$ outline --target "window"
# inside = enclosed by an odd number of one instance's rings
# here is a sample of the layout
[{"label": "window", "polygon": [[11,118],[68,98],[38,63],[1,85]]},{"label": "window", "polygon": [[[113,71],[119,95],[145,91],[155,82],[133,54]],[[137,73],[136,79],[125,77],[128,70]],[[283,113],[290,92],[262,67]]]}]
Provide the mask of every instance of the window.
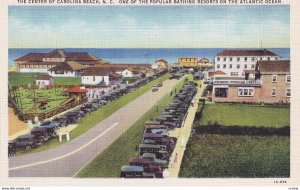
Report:
[{"label": "window", "polygon": [[291,97],[291,89],[287,88],[289,89],[286,89],[286,97]]},{"label": "window", "polygon": [[223,64],[223,69],[226,69],[226,64]]},{"label": "window", "polygon": [[269,57],[266,59],[269,61],[272,59]]},{"label": "window", "polygon": [[225,58],[224,56],[223,61],[226,62],[226,57]]},{"label": "window", "polygon": [[217,57],[217,61],[220,61],[220,57]]},{"label": "window", "polygon": [[244,59],[245,63],[248,59],[246,56]]},{"label": "window", "polygon": [[252,57],[251,59],[252,63],[255,59],[255,57]]},{"label": "window", "polygon": [[286,83],[290,83],[291,81],[291,76],[290,75],[286,75]]},{"label": "window", "polygon": [[251,66],[251,69],[255,69],[255,65],[253,63]]},{"label": "window", "polygon": [[93,76],[93,81],[95,81],[95,76]]},{"label": "window", "polygon": [[274,98],[276,95],[276,90],[277,89],[273,88],[271,93]]},{"label": "window", "polygon": [[247,69],[247,64],[245,64],[244,67],[244,69]]},{"label": "window", "polygon": [[220,69],[220,64],[217,64],[217,69]]},{"label": "window", "polygon": [[238,76],[238,72],[231,72],[231,76]]},{"label": "window", "polygon": [[275,60],[278,60],[278,57],[275,57]]},{"label": "window", "polygon": [[250,97],[254,96],[254,88],[238,88],[238,96]]},{"label": "window", "polygon": [[232,69],[232,64],[229,64],[229,69]]},{"label": "window", "polygon": [[237,57],[237,61],[239,62],[240,61],[240,57]]},{"label": "window", "polygon": [[232,61],[234,59],[231,57],[230,56],[229,61]]},{"label": "window", "polygon": [[236,66],[237,69],[240,69],[240,65],[238,63]]},{"label": "window", "polygon": [[262,56],[261,58],[260,56],[260,60],[263,60]]},{"label": "window", "polygon": [[215,88],[215,97],[227,98],[228,89],[226,88]]},{"label": "window", "polygon": [[273,83],[277,82],[277,75],[272,75],[272,81]]}]

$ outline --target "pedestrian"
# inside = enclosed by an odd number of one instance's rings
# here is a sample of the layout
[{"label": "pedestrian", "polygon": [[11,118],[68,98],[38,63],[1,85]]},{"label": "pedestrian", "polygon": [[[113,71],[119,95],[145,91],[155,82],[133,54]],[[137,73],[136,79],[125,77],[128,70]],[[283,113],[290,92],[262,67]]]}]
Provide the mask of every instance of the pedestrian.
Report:
[{"label": "pedestrian", "polygon": [[185,147],[184,146],[185,141],[184,137],[182,137],[181,142],[181,148]]},{"label": "pedestrian", "polygon": [[169,162],[170,168],[173,168],[174,166],[174,158],[175,157],[171,156]]},{"label": "pedestrian", "polygon": [[174,164],[177,164],[178,162],[178,153],[176,153],[174,159]]},{"label": "pedestrian", "polygon": [[193,108],[194,106],[194,104],[195,100],[193,99],[191,103],[192,105]]},{"label": "pedestrian", "polygon": [[159,103],[157,101],[156,106],[156,110],[158,113],[159,107]]}]

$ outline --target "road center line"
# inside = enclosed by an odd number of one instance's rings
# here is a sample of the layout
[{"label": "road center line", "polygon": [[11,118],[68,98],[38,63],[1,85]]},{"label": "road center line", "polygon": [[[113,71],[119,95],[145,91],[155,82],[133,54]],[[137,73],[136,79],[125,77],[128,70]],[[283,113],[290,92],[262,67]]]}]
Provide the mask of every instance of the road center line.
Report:
[{"label": "road center line", "polygon": [[72,155],[80,151],[94,142],[104,135],[119,124],[120,123],[114,123],[113,125],[108,128],[100,134],[90,141],[84,145],[73,151],[69,153],[62,156],[57,157],[52,159],[47,160],[35,163],[29,164],[24,165],[11,168],[9,168],[9,171],[13,170],[17,170],[20,169],[34,166],[51,162],[67,157]]}]

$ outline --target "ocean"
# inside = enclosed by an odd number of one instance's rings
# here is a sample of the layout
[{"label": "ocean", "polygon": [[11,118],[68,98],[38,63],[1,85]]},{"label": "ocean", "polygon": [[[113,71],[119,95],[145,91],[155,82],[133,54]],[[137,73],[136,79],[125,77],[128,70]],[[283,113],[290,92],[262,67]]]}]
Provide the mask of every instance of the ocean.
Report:
[{"label": "ocean", "polygon": [[[66,51],[81,52],[87,52],[91,55],[96,56],[112,63],[121,63],[140,64],[153,63],[159,59],[164,59],[170,63],[178,63],[178,57],[184,57],[207,58],[212,61],[216,55],[224,49],[220,48],[157,48],[153,49],[141,48],[109,48],[104,49],[88,48],[65,48]],[[28,48],[24,49],[9,49],[9,53],[8,57],[10,66],[14,66],[15,62],[14,60],[29,53],[46,53],[54,49],[31,49]],[[283,59],[290,59],[290,48],[269,48],[267,49],[279,55]]]}]

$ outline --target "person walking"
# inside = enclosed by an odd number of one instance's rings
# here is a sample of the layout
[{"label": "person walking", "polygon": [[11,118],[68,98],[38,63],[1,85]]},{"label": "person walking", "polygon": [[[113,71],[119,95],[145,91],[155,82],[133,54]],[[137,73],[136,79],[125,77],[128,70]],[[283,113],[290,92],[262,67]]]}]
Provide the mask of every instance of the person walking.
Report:
[{"label": "person walking", "polygon": [[193,99],[191,103],[192,105],[193,108],[194,106],[195,100]]},{"label": "person walking", "polygon": [[177,164],[178,162],[178,153],[176,153],[174,159],[174,164]]}]

